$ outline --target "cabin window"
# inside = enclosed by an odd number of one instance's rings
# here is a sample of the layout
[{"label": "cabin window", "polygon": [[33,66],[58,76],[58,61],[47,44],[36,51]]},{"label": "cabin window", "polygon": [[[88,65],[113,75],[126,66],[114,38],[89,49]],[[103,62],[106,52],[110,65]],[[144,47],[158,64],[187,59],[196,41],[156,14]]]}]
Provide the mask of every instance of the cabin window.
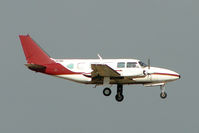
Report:
[{"label": "cabin window", "polygon": [[67,68],[72,69],[74,68],[74,64],[72,63],[70,64],[69,65],[68,63]]},{"label": "cabin window", "polygon": [[127,68],[136,68],[138,66],[136,64],[138,63],[135,62],[127,62]]},{"label": "cabin window", "polygon": [[125,62],[118,62],[117,65],[118,68],[124,68],[125,66]]}]

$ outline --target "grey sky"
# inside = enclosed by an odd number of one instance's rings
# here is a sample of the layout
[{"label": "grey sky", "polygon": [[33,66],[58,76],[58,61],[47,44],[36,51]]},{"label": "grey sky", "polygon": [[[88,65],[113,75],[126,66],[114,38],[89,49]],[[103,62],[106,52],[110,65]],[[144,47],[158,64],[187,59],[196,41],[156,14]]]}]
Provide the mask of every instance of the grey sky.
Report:
[{"label": "grey sky", "polygon": [[[145,132],[154,133],[158,132],[165,133],[173,132],[188,133],[199,133],[199,114],[198,97],[199,91],[197,83],[198,75],[198,50],[199,22],[198,9],[199,3],[195,1],[184,0],[118,0],[25,0],[0,0],[0,57],[1,61],[0,78],[0,132],[5,133],[55,133],[53,132],[64,133],[66,132],[75,133],[81,132],[86,133],[94,132],[99,133],[107,132],[112,133],[131,132],[141,133]],[[19,41],[18,34],[28,34],[46,50],[51,57],[58,58],[97,58],[97,53],[100,53],[103,58],[134,58],[141,59],[145,61],[150,57],[152,66],[164,67],[175,71],[181,74],[182,79],[168,84],[166,90],[169,96],[165,101],[159,98],[160,91],[158,87],[147,88],[141,85],[137,86],[124,86],[124,90],[125,100],[121,103],[117,103],[114,98],[116,87],[112,86],[113,94],[109,97],[104,97],[102,93],[103,87],[92,88],[93,86],[74,83],[69,81],[35,73],[25,68],[25,58]]]}]

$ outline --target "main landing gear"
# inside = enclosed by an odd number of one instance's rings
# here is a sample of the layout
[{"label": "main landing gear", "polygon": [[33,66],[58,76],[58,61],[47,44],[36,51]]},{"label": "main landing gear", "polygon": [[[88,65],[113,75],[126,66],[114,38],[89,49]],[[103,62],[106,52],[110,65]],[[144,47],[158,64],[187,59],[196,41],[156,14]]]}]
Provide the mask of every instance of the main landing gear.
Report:
[{"label": "main landing gear", "polygon": [[[123,101],[124,98],[123,93],[123,85],[121,84],[117,84],[117,93],[115,97],[116,101],[120,102]],[[167,93],[165,91],[165,84],[161,84],[163,85],[160,85],[160,89],[161,91],[160,96],[163,100],[164,99],[167,97]],[[103,91],[103,94],[106,96],[110,96],[111,94],[112,93],[110,88],[106,87]]]},{"label": "main landing gear", "polygon": [[106,96],[110,96],[111,94],[111,89],[110,88],[106,88],[103,90],[103,94]]},{"label": "main landing gear", "polygon": [[123,85],[119,84],[117,86],[117,93],[115,97],[115,99],[119,102],[120,102],[124,99],[123,92]]},{"label": "main landing gear", "polygon": [[[115,97],[116,101],[120,102],[123,101],[124,98],[123,93],[123,85],[122,84],[118,84],[117,87],[117,93]],[[111,89],[110,88],[106,88],[103,90],[103,94],[106,96],[110,96],[111,94]]]}]

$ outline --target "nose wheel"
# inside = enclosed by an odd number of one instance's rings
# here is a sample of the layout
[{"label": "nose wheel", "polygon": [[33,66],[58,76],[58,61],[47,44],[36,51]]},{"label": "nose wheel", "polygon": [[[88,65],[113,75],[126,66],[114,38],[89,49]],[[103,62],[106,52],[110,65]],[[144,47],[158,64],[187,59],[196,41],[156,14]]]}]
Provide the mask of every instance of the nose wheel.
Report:
[{"label": "nose wheel", "polygon": [[167,97],[167,93],[165,92],[162,93],[161,91],[160,96],[163,100],[164,99]]},{"label": "nose wheel", "polygon": [[161,91],[160,96],[163,100],[164,99],[167,97],[167,93],[165,91],[165,84],[160,86]]}]

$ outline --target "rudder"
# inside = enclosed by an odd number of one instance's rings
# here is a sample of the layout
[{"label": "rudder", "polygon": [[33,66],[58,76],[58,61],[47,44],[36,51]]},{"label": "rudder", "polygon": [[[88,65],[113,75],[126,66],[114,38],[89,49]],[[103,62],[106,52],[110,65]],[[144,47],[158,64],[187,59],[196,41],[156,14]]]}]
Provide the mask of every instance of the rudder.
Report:
[{"label": "rudder", "polygon": [[28,64],[36,64],[41,65],[53,63],[55,62],[51,59],[50,58],[37,44],[29,35],[19,35],[19,36],[23,50]]}]

